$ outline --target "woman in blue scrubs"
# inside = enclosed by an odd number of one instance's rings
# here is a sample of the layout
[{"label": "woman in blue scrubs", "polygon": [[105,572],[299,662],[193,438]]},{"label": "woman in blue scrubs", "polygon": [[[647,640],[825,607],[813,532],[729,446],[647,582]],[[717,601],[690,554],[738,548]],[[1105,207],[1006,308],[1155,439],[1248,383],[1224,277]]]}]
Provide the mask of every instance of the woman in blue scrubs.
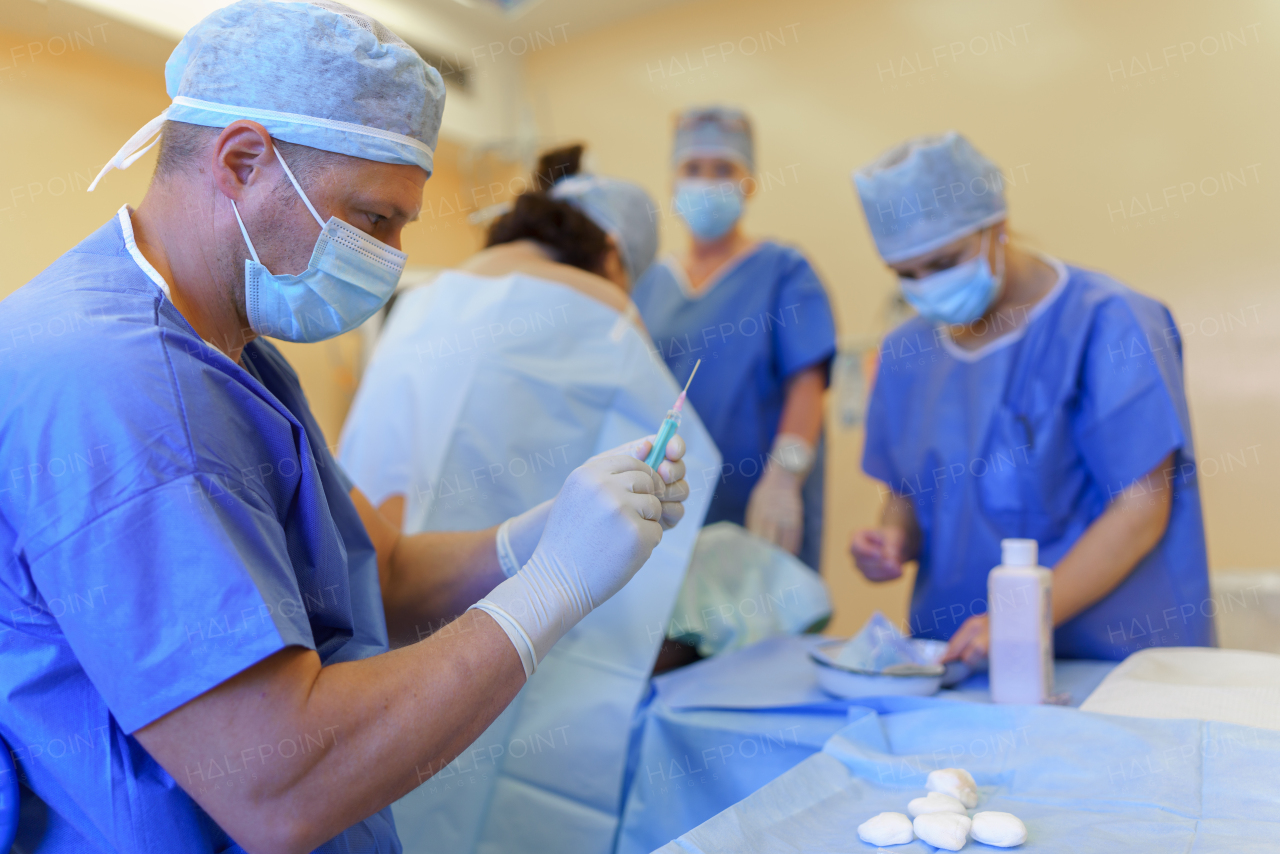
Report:
[{"label": "woman in blue scrubs", "polygon": [[690,230],[691,244],[684,256],[657,262],[637,284],[632,296],[661,356],[679,381],[688,377],[698,359],[703,363],[688,397],[724,456],[721,471],[693,472],[691,484],[716,490],[705,524],[730,520],[793,553],[815,570],[819,567],[822,517],[822,401],[835,348],[834,322],[826,292],[812,267],[798,250],[775,242],[748,237],[739,225],[745,202],[754,194],[754,147],[749,119],[740,111],[715,107],[690,109],[678,117],[673,156],[676,178],[673,206]]},{"label": "woman in blue scrubs", "polygon": [[1167,308],[1098,272],[1070,266],[1010,241],[1001,172],[954,131],[910,140],[853,174],[877,250],[899,279],[904,296],[920,313],[885,337],[868,414],[863,469],[888,487],[881,526],[855,533],[850,550],[859,569],[873,582],[898,578],[906,561],[918,561],[909,625],[914,636],[950,640],[948,657],[978,664],[988,652],[986,573],[1000,562],[1000,539],[1018,537],[1038,540],[1042,564],[1054,569],[1053,614],[1058,657],[1120,660],[1139,648],[1160,645],[1212,645],[1214,637],[1205,545],[1177,327]]}]

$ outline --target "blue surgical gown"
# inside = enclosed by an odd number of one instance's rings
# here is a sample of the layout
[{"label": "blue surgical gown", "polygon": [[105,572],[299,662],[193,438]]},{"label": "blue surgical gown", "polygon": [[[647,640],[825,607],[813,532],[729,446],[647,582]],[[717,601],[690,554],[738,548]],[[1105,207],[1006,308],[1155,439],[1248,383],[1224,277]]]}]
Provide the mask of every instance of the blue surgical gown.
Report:
[{"label": "blue surgical gown", "polygon": [[[131,734],[287,645],[314,648],[326,664],[363,658],[388,649],[374,551],[348,494],[351,485],[332,459],[292,370],[276,349],[262,339],[247,345],[240,365],[202,341],[129,252],[119,217],[108,223],[0,304],[0,733],[14,754],[22,781],[23,814],[16,851],[215,852],[240,850],[183,789],[237,785],[263,756],[307,753],[342,736],[326,730],[290,734],[276,743],[180,770],[176,783]],[[399,852],[389,807],[318,850]]]},{"label": "blue surgical gown", "polygon": [[[678,381],[685,381],[699,358],[703,362],[687,398],[698,413],[724,457],[720,471],[689,473],[690,487],[715,489],[705,525],[727,520],[742,525],[750,492],[758,481],[777,432],[785,398],[786,382],[801,370],[815,366],[828,368],[836,348],[834,323],[828,297],[812,266],[796,249],[766,240],[722,271],[710,285],[694,293],[677,261],[669,259],[652,266],[637,284],[632,295],[660,355]],[[820,553],[823,497],[823,455],[819,446],[819,457],[804,487],[805,529],[800,558],[817,570]]]},{"label": "blue surgical gown", "polygon": [[[966,352],[952,343],[944,330],[916,317],[885,337],[867,419],[863,470],[911,501],[923,536],[910,614],[910,627],[916,636],[946,640],[970,615],[986,612],[986,573],[1000,563],[1002,538],[1033,538],[1040,544],[1040,563],[1052,569],[1114,498],[1172,453],[1174,464],[1172,511],[1165,535],[1113,592],[1055,630],[1055,650],[1058,657],[1115,660],[1152,645],[1210,645],[1214,636],[1202,516],[1183,378],[1181,343],[1173,318],[1164,306],[1099,273],[1066,266],[1050,259],[1060,274],[1057,286],[1030,312],[1026,324],[977,351]],[[1016,318],[994,319],[1014,329]]]}]

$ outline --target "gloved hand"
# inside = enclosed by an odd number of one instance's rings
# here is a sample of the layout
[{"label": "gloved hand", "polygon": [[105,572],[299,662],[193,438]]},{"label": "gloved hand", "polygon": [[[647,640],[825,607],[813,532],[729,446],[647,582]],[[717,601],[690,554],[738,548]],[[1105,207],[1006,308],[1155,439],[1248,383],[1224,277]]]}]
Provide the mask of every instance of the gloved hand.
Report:
[{"label": "gloved hand", "polygon": [[[511,578],[531,557],[542,535],[553,501],[549,500],[503,522],[497,531],[496,546],[500,565],[506,577]],[[662,504],[662,530],[670,530],[682,519],[684,511],[683,502],[689,497],[690,489],[685,477],[686,469],[683,457],[686,451],[684,440],[678,435],[669,440],[664,461],[657,467],[665,489],[659,496]],[[647,457],[656,436],[651,435],[599,454],[590,460],[611,456],[623,455],[643,460]]]},{"label": "gloved hand", "polygon": [[543,533],[554,499],[550,499],[517,516],[508,519],[499,526],[495,543],[500,566],[505,576],[509,578],[515,575],[532,555]]},{"label": "gloved hand", "polygon": [[751,492],[746,509],[746,528],[752,533],[793,554],[799,554],[803,533],[803,503],[801,492],[804,480],[813,463],[814,453],[809,444],[799,437],[787,434],[778,434],[763,475]]},{"label": "gloved hand", "polygon": [[657,474],[641,461],[623,454],[594,457],[571,473],[551,507],[541,539],[526,565],[473,606],[489,613],[503,627],[519,654],[528,677],[558,639],[591,611],[619,590],[640,568],[661,539],[662,494],[666,488]]},{"label": "gloved hand", "polygon": [[[664,489],[659,495],[663,509],[661,523],[664,530],[672,529],[682,519],[684,512],[683,502],[689,497],[690,489],[685,477],[686,467],[683,458],[686,452],[686,446],[682,437],[677,434],[668,443],[664,460],[659,465],[657,471],[662,480]],[[651,435],[621,446],[598,456],[624,454],[642,461],[646,459],[657,435]]]}]

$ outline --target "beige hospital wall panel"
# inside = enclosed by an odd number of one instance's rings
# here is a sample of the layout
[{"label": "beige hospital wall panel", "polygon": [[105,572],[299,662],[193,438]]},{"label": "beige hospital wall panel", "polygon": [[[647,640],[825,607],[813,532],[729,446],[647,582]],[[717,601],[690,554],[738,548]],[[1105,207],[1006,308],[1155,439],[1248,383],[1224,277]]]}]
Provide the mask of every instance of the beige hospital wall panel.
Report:
[{"label": "beige hospital wall panel", "polygon": [[153,154],[129,170],[112,172],[92,194],[85,191],[105,162],[145,123],[159,114],[168,104],[161,73],[114,59],[103,48],[113,35],[113,23],[104,19],[72,31],[28,33],[0,30],[0,114],[4,120],[0,138],[0,250],[7,261],[0,273],[0,298],[14,291],[110,219],[122,204],[140,201],[148,183]]},{"label": "beige hospital wall panel", "polygon": [[[895,282],[878,261],[850,184],[849,172],[907,136],[957,128],[1006,170],[1012,227],[1030,244],[1082,266],[1100,269],[1170,305],[1183,334],[1188,391],[1201,473],[1212,568],[1268,567],[1280,564],[1280,527],[1268,523],[1280,500],[1280,307],[1275,232],[1280,199],[1280,119],[1273,108],[1280,71],[1280,5],[1263,2],[1012,2],[703,0],[666,9],[579,37],[555,52],[530,57],[526,82],[544,135],[589,141],[602,171],[638,180],[660,199],[670,198],[669,147],[672,115],[689,104],[726,103],[746,107],[755,120],[761,188],[744,221],[749,232],[795,242],[807,252],[828,285],[843,333],[878,333]],[[852,631],[875,606],[900,619],[909,585],[872,586],[855,577],[845,552],[850,531],[876,518],[877,488],[858,472],[862,433],[832,425],[824,570],[839,607],[832,631]],[[687,238],[667,206],[662,221],[664,249],[680,249]]]}]

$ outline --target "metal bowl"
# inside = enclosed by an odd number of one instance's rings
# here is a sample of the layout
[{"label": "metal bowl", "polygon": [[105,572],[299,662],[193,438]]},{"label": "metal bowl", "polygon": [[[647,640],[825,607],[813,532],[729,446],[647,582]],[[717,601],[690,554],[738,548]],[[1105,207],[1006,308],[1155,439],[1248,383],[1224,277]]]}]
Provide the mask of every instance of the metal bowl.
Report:
[{"label": "metal bowl", "polygon": [[934,694],[945,684],[950,685],[960,681],[968,674],[968,668],[961,664],[944,665],[936,663],[946,649],[946,643],[934,640],[912,639],[924,660],[935,663],[921,665],[911,664],[897,665],[880,672],[862,671],[839,664],[836,659],[847,640],[836,639],[819,644],[810,653],[811,659],[815,662],[820,686],[828,693],[843,698],[895,695],[900,696],[928,696]]}]

